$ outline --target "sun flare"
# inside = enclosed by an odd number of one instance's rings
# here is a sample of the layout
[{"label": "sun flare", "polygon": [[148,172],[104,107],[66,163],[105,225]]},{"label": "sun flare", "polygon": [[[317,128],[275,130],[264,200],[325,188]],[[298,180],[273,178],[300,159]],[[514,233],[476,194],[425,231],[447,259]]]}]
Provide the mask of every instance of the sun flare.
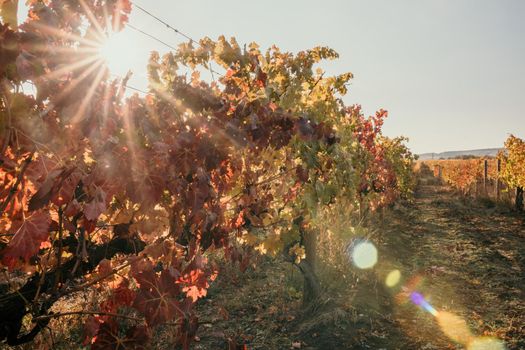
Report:
[{"label": "sun flare", "polygon": [[105,64],[111,74],[122,76],[126,75],[128,71],[132,68],[133,61],[137,56],[136,48],[129,34],[125,30],[120,32],[113,32],[106,34],[98,49],[98,56]]}]

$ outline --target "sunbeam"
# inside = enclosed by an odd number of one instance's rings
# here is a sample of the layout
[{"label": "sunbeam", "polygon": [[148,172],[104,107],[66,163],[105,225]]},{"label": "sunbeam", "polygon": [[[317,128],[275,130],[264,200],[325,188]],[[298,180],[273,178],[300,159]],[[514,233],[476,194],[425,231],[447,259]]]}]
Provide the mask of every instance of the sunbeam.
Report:
[{"label": "sunbeam", "polygon": [[97,51],[98,58],[102,60],[111,73],[115,75],[122,76],[126,75],[127,73],[133,65],[133,60],[140,55],[140,53],[136,45],[134,45],[133,39],[128,31],[124,30],[119,32],[109,32],[99,44]]},{"label": "sunbeam", "polygon": [[73,124],[84,119],[84,114],[89,103],[90,103],[93,96],[96,90],[103,78],[104,74],[104,69],[100,69],[96,77],[93,81],[85,97],[82,101],[75,115],[71,120],[72,124]]}]

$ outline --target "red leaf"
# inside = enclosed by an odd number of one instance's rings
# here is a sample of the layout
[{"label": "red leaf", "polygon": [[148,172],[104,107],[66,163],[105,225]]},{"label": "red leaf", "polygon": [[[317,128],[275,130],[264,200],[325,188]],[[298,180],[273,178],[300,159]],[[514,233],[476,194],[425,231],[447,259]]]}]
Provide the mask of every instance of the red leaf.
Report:
[{"label": "red leaf", "polygon": [[68,171],[64,173],[61,177],[59,185],[59,189],[56,194],[56,196],[52,198],[53,203],[59,206],[68,203],[72,200],[77,186],[83,175],[77,170],[71,169],[75,171]]},{"label": "red leaf", "polygon": [[94,197],[91,202],[87,203],[84,207],[84,215],[89,221],[93,221],[97,220],[100,215],[106,210],[106,193],[99,187],[97,187]]},{"label": "red leaf", "polygon": [[49,173],[46,179],[42,184],[38,190],[31,198],[29,202],[28,209],[30,211],[38,210],[48,204],[53,194],[53,191],[56,190],[55,185],[56,179],[61,175],[62,171],[60,170],[54,170]]},{"label": "red leaf", "polygon": [[112,318],[100,324],[98,332],[94,338],[91,348],[93,350],[105,350],[148,349],[145,345],[151,337],[151,331],[145,326],[134,326],[128,329],[128,331],[124,334],[120,329],[118,322]]},{"label": "red leaf", "polygon": [[82,344],[83,345],[85,346],[91,343],[99,331],[100,325],[102,322],[98,316],[89,316],[87,320],[84,325],[84,340]]},{"label": "red leaf", "polygon": [[150,174],[144,173],[139,175],[135,181],[128,183],[128,192],[130,197],[133,201],[141,203],[141,207],[147,208],[151,207],[152,209],[162,196],[165,184],[161,176],[157,174]]},{"label": "red leaf", "polygon": [[101,276],[106,276],[112,273],[113,271],[112,265],[110,260],[106,259],[103,259],[99,264],[97,268],[98,272]]},{"label": "red leaf", "polygon": [[13,268],[16,264],[19,258],[23,258],[27,263],[31,257],[35,255],[38,251],[42,242],[46,241],[49,236],[49,228],[51,220],[48,212],[35,212],[23,221],[15,222],[10,230],[15,233],[3,253],[2,262],[8,267]]},{"label": "red leaf", "polygon": [[21,80],[23,81],[31,79],[35,75],[36,71],[35,58],[34,56],[24,51],[23,50],[16,60],[16,65],[17,71]]},{"label": "red leaf", "polygon": [[296,175],[299,180],[303,182],[307,182],[309,178],[309,173],[307,168],[306,167],[298,166],[296,170]]},{"label": "red leaf", "polygon": [[129,279],[123,279],[117,287],[113,290],[111,295],[104,301],[100,305],[100,309],[105,312],[114,313],[118,313],[119,308],[125,306],[129,307],[132,306],[136,293],[129,288]]},{"label": "red leaf", "polygon": [[36,193],[30,198],[28,209],[31,211],[37,210],[47,205],[52,198],[55,205],[61,205],[68,202],[72,199],[75,188],[81,177],[79,171],[75,172],[75,168],[71,168],[69,169],[58,169],[51,171]]},{"label": "red leaf", "polygon": [[113,9],[112,20],[113,30],[118,31],[122,30],[122,29],[129,19],[129,14],[131,11],[131,2],[128,0],[119,0],[115,2]]},{"label": "red leaf", "polygon": [[263,70],[258,69],[257,74],[256,82],[258,86],[262,88],[266,87],[267,79],[267,74],[262,71]]},{"label": "red leaf", "polygon": [[64,211],[64,215],[70,217],[72,217],[79,213],[81,210],[81,206],[79,202],[75,199],[70,202],[69,202]]},{"label": "red leaf", "polygon": [[155,271],[152,263],[148,262],[147,263],[134,265],[134,268],[138,268],[142,271],[134,272],[133,275],[140,287],[133,305],[134,308],[145,315],[147,324],[151,326],[160,324],[181,316],[181,309],[180,304],[177,299],[180,294],[180,289],[174,278],[168,270],[163,270],[159,276]]},{"label": "red leaf", "polygon": [[113,319],[109,319],[109,320],[100,324],[97,334],[94,338],[91,348],[93,350],[104,350],[121,349],[125,349],[125,347],[119,347],[121,344],[123,339],[121,339],[118,328],[118,323]]},{"label": "red leaf", "polygon": [[244,216],[244,211],[245,210],[241,211],[236,219],[234,224],[234,228],[240,228],[245,223]]},{"label": "red leaf", "polygon": [[208,280],[209,274],[204,270],[206,262],[206,259],[201,256],[203,255],[197,254],[192,261],[184,270],[178,282],[183,285],[183,292],[185,292],[188,298],[191,298],[193,302],[196,302],[198,299],[207,295],[207,290],[209,286]]},{"label": "red leaf", "polygon": [[115,303],[119,306],[132,306],[134,300],[136,296],[136,294],[133,290],[129,289],[129,280],[125,278],[113,292],[113,298],[115,299]]}]

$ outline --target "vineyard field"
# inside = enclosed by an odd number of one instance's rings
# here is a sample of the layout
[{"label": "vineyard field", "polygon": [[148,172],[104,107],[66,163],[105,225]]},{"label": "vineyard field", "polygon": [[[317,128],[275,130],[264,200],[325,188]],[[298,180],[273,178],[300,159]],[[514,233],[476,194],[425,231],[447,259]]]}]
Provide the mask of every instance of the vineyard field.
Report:
[{"label": "vineyard field", "polygon": [[[503,18],[479,3],[491,20],[473,22],[470,4],[451,3],[434,9],[429,2],[385,2],[380,6],[364,2],[245,3],[239,0],[192,2],[117,0],[0,0],[0,350],[329,350],[333,349],[422,350],[525,350],[525,143],[518,118],[523,104],[511,102],[515,88],[490,104],[473,74],[482,74],[460,60],[444,60],[422,44],[427,41],[448,47],[447,56],[456,57],[447,30],[454,29],[453,38],[488,45],[448,22],[483,23],[482,31],[497,23],[496,31],[521,29],[521,18],[507,19],[525,11],[506,11]],[[462,155],[462,159],[419,160],[414,150],[467,149],[501,144],[502,148],[481,148],[473,152],[483,158],[457,151],[440,153],[444,156]],[[518,52],[506,33],[503,50],[486,47],[492,52]],[[415,55],[397,40],[420,44]],[[501,112],[497,123],[480,123],[494,115]],[[518,74],[490,74],[511,81]],[[492,96],[513,84],[497,84]],[[374,102],[391,104],[391,113]],[[354,63],[360,78],[346,68]],[[475,62],[488,59],[476,51]],[[443,134],[450,136],[448,145],[442,145]],[[442,79],[461,79],[461,84]]]},{"label": "vineyard field", "polygon": [[500,158],[474,158],[470,159],[425,160],[416,162],[415,171],[420,171],[423,166],[433,173],[435,178],[449,185],[463,195],[479,198],[489,198],[510,204],[516,204],[516,192],[520,190],[513,183],[508,181],[509,176],[506,170],[508,167],[507,163]]},{"label": "vineyard field", "polygon": [[[509,191],[501,179],[501,175],[498,175],[498,160],[494,158],[490,159],[474,159],[459,159],[418,161],[415,168],[417,172],[421,166],[427,166],[433,173],[436,178],[441,177],[442,180],[465,195],[495,197],[497,196],[496,189],[496,183],[500,178],[500,195],[503,195]],[[485,161],[487,164],[487,176],[485,179]]]}]

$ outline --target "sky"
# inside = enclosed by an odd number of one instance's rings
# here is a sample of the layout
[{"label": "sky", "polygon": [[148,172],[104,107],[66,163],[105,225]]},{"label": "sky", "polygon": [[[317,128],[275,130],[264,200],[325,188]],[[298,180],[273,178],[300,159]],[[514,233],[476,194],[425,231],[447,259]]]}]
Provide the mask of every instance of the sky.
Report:
[{"label": "sky", "polygon": [[[340,53],[340,58],[322,66],[328,73],[337,74],[349,71],[355,75],[345,100],[347,104],[359,103],[368,115],[380,108],[388,109],[389,117],[384,127],[384,134],[392,137],[402,135],[409,137],[409,147],[416,153],[500,147],[510,133],[525,138],[525,0],[327,0],[321,1],[299,0],[267,0],[263,1],[237,0],[149,0],[133,1],[195,39],[207,36],[215,40],[219,35],[235,36],[241,45],[256,41],[263,49],[275,44],[283,50],[295,52],[318,46],[328,46]],[[168,48],[146,36],[127,28],[113,45],[117,52],[125,53],[114,73],[124,75],[129,68],[135,73],[128,84],[147,90],[146,65],[150,51],[168,52]],[[134,7],[130,20],[131,24],[174,46],[186,40]]]}]

